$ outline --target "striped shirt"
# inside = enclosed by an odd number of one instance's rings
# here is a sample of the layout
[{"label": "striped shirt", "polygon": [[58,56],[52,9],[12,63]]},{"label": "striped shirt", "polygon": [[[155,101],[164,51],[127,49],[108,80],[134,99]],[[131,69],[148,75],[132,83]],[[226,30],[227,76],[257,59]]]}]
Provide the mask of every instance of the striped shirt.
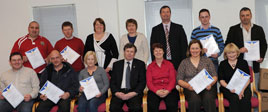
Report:
[{"label": "striped shirt", "polygon": [[210,25],[208,29],[205,29],[200,26],[196,28],[192,31],[191,40],[194,39],[200,40],[200,39],[209,35],[212,34],[214,38],[217,43],[220,50],[220,52],[218,54],[219,57],[222,53],[224,49],[224,41],[222,36],[221,33],[220,29],[214,26]]}]

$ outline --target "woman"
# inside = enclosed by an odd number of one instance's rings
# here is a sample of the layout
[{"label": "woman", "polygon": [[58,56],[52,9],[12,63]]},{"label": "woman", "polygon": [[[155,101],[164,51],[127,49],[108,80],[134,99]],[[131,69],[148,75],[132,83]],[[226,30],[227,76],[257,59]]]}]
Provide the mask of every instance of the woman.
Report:
[{"label": "woman", "polygon": [[91,99],[87,100],[84,93],[82,93],[84,88],[81,85],[79,89],[79,90],[82,94],[79,99],[78,102],[78,111],[81,112],[87,112],[87,110],[91,112],[97,112],[98,106],[105,101],[106,97],[106,93],[109,87],[109,80],[107,76],[107,74],[103,68],[101,67],[96,66],[97,60],[95,52],[91,51],[89,51],[85,54],[84,58],[84,62],[87,66],[86,68],[81,71],[79,75],[79,79],[80,81],[84,79],[89,77],[93,77],[94,78],[100,92],[100,93]]},{"label": "woman", "polygon": [[231,79],[234,73],[237,69],[238,68],[248,74],[250,73],[249,70],[248,62],[242,59],[238,59],[238,57],[240,54],[239,49],[235,44],[231,43],[228,43],[224,50],[224,60],[220,64],[218,73],[219,75],[219,80],[221,85],[220,90],[223,94],[225,99],[226,98],[230,103],[230,107],[229,105],[230,112],[240,112],[238,111],[245,112],[250,112],[251,110],[251,91],[249,86],[250,80],[247,83],[239,95],[235,94],[235,90],[230,90],[226,88],[227,85]]},{"label": "woman", "polygon": [[[177,79],[180,86],[184,88],[184,93],[188,102],[189,106],[188,110],[190,111],[188,112],[200,112],[201,106],[203,106],[205,111],[208,112],[216,112],[216,106],[215,101],[217,90],[216,91],[216,86],[214,85],[217,81],[217,76],[215,68],[211,60],[205,56],[202,55],[204,54],[202,51],[203,47],[199,40],[193,39],[190,43],[187,50],[187,58],[182,61],[178,69]],[[198,74],[202,69],[206,69],[209,74],[213,77],[214,81],[198,94],[193,90],[193,88],[188,82]]]},{"label": "woman", "polygon": [[95,51],[98,61],[98,66],[103,67],[107,73],[108,72],[111,70],[114,61],[115,62],[117,60],[119,53],[118,55],[118,51],[115,39],[114,39],[113,35],[107,32],[105,32],[105,22],[100,18],[96,18],[93,24],[94,30],[95,33],[89,35],[86,40],[84,49],[84,53],[87,53],[87,51]]},{"label": "woman", "polygon": [[178,110],[178,102],[179,94],[175,87],[176,83],[176,79],[175,81],[176,76],[176,72],[174,68],[172,63],[168,61],[163,58],[164,53],[164,49],[162,45],[159,43],[154,43],[152,46],[153,51],[155,58],[155,60],[148,66],[146,75],[147,85],[149,89],[148,94],[148,111],[151,112],[158,112],[160,101],[163,100],[165,101],[167,109],[168,112],[177,112]]},{"label": "woman", "polygon": [[123,46],[124,48],[125,44],[130,43],[134,44],[137,48],[137,53],[136,51],[135,58],[136,58],[145,62],[146,64],[149,56],[149,53],[148,42],[144,34],[137,32],[137,26],[138,28],[137,21],[134,19],[128,19],[126,22],[126,28],[128,32],[128,34],[123,35],[120,40],[120,45],[119,50],[120,52],[119,59],[124,59],[124,53]]}]

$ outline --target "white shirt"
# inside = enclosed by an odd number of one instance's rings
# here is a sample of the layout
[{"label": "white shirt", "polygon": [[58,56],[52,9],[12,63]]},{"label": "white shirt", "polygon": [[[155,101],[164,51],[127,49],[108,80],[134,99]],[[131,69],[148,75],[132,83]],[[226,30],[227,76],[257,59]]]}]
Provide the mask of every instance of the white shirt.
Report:
[{"label": "white shirt", "polygon": [[[250,26],[249,31],[245,30],[247,29],[243,27],[241,23],[240,26],[242,29],[243,37],[244,43],[248,41],[251,41],[251,30],[253,26],[252,22],[251,24],[251,28]],[[253,61],[247,61],[249,66],[252,67],[253,65]]]},{"label": "white shirt", "polygon": [[122,90],[124,88],[126,88],[126,70],[128,66],[127,62],[130,62],[129,67],[130,65],[130,71],[131,71],[133,59],[129,61],[125,59],[124,62],[124,68],[122,81],[121,86]]},{"label": "white shirt", "polygon": [[73,39],[73,36],[69,37],[71,38],[63,37],[67,40],[69,40]]},{"label": "white shirt", "polygon": [[171,22],[170,22],[167,24],[161,23],[163,24],[164,32],[166,31],[166,25],[169,32],[170,30]]}]

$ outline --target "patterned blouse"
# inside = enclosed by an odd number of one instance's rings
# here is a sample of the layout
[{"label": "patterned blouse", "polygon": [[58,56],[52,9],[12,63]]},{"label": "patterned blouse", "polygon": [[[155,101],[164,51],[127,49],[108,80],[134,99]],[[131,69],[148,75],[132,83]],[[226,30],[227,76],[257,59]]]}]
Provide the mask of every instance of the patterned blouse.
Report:
[{"label": "patterned blouse", "polygon": [[217,76],[217,74],[214,66],[211,60],[208,58],[204,56],[201,56],[200,59],[200,61],[197,68],[194,66],[190,60],[190,58],[187,58],[182,61],[179,66],[177,74],[177,80],[182,80],[186,82],[190,81],[193,77],[197,75],[201,70],[206,69],[211,76],[214,77],[212,76]]}]

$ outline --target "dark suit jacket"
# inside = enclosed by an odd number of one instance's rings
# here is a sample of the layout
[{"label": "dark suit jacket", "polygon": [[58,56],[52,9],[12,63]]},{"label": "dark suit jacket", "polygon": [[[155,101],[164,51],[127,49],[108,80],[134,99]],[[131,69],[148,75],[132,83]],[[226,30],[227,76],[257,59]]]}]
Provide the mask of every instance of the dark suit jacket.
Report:
[{"label": "dark suit jacket", "polygon": [[[131,90],[129,91],[133,91],[139,94],[143,94],[143,91],[145,87],[146,83],[146,73],[145,64],[144,62],[134,58],[132,64],[131,71],[130,82]],[[111,82],[110,87],[113,95],[115,95],[116,92],[120,92],[123,75],[124,67],[124,59],[118,61],[113,64],[113,68],[111,78]]]},{"label": "dark suit jacket", "polygon": [[[241,29],[240,24],[236,24],[238,25],[231,26],[229,30],[225,44],[225,46],[229,43],[233,43],[238,46],[239,49],[243,47],[244,47],[244,43],[243,36],[242,27]],[[267,43],[265,38],[265,34],[261,26],[254,24],[251,30],[251,40],[259,40],[260,44],[260,57],[263,58],[264,58],[266,53],[267,47]],[[253,65],[254,72],[259,72],[260,64],[254,60]],[[241,59],[243,59],[244,55],[242,52],[239,57]]]},{"label": "dark suit jacket", "polygon": [[[170,26],[169,37],[169,43],[171,52],[171,56],[172,60],[171,61],[174,66],[175,69],[177,70],[180,63],[185,57],[186,59],[186,53],[188,45],[187,38],[184,30],[182,25],[181,25],[171,22]],[[155,43],[159,43],[163,45],[164,49],[164,57],[166,60],[166,38],[164,29],[162,23],[160,23],[160,24],[154,27],[153,27],[151,35],[151,39],[150,44],[151,48],[151,52],[152,62],[154,59],[153,51],[152,49],[152,45]]]}]

